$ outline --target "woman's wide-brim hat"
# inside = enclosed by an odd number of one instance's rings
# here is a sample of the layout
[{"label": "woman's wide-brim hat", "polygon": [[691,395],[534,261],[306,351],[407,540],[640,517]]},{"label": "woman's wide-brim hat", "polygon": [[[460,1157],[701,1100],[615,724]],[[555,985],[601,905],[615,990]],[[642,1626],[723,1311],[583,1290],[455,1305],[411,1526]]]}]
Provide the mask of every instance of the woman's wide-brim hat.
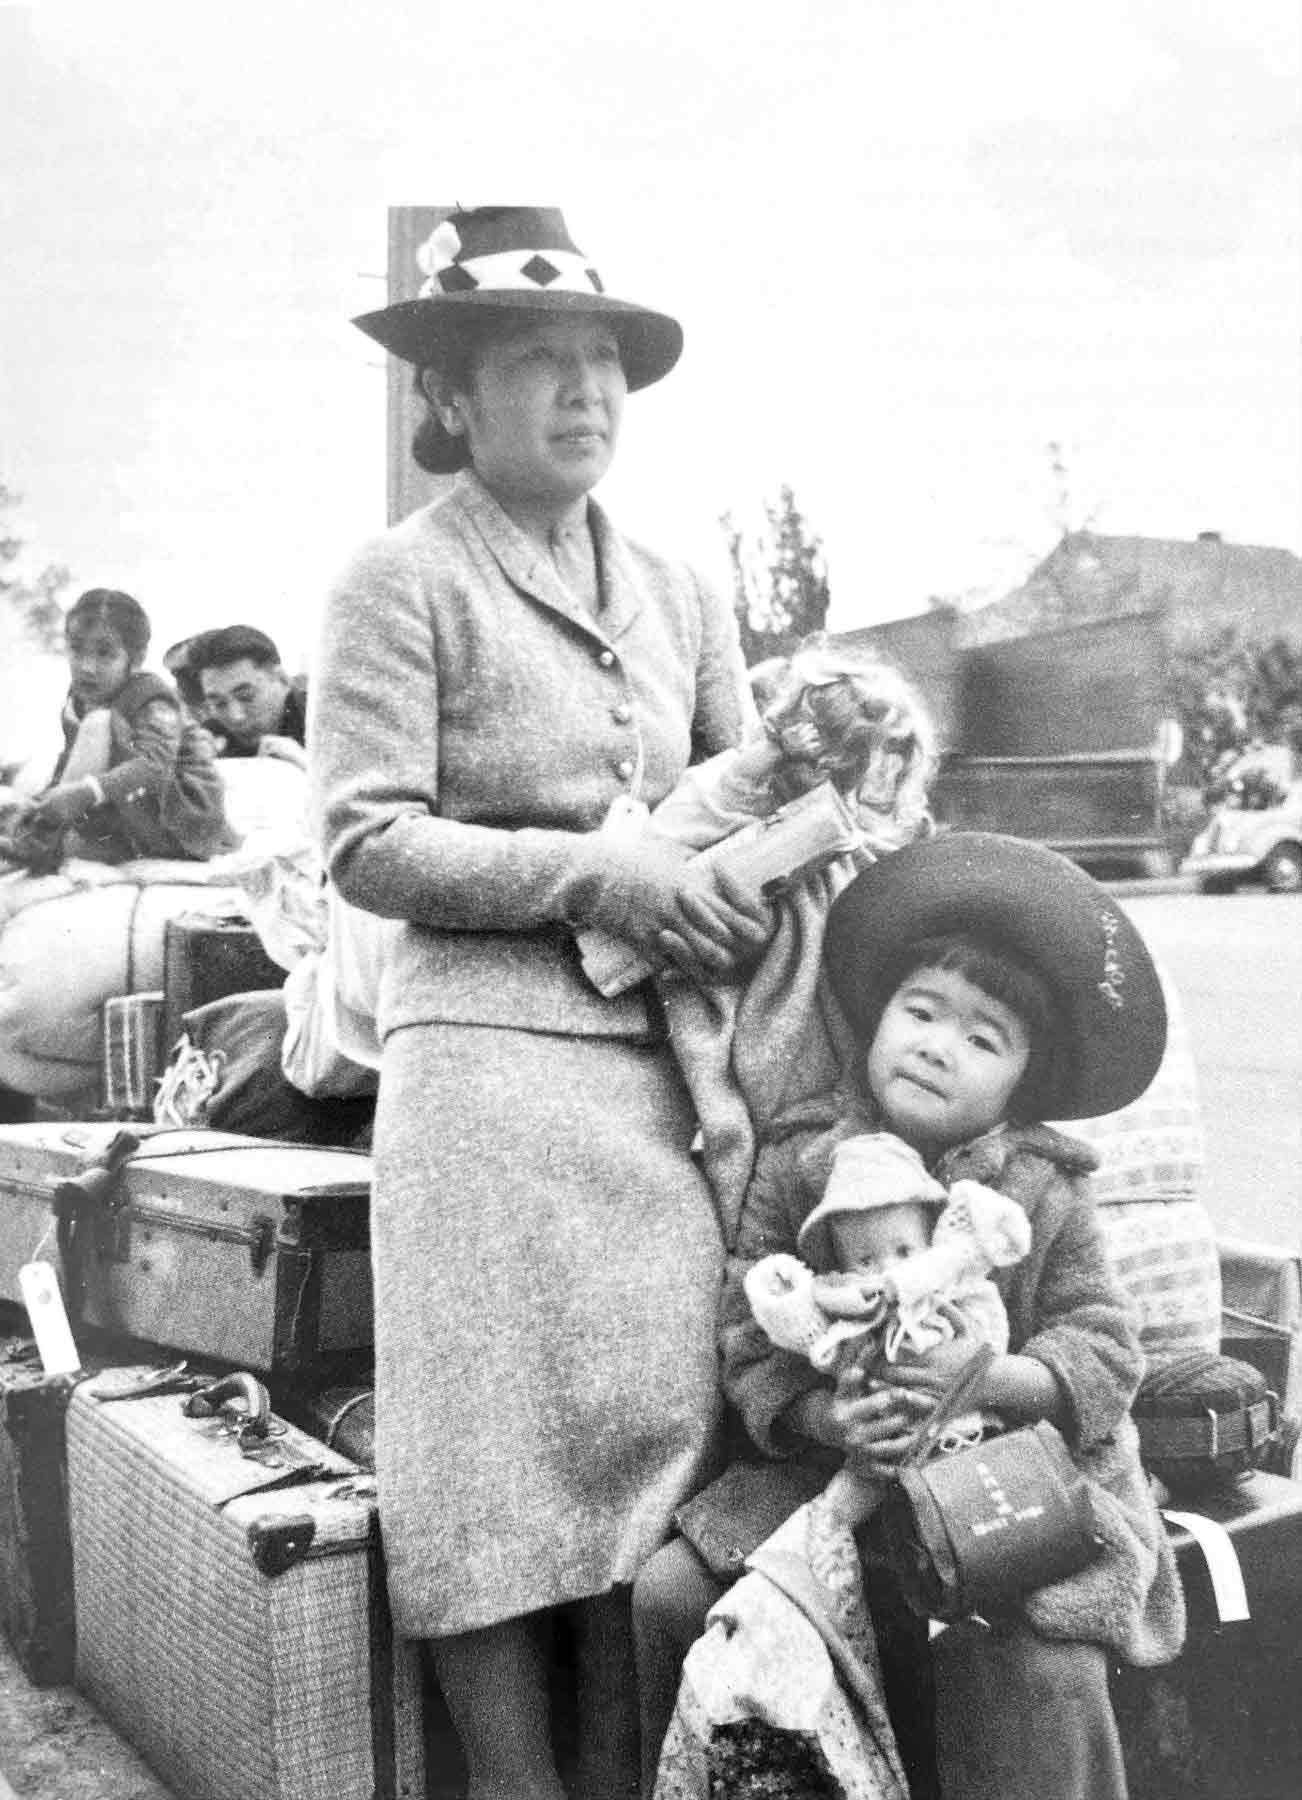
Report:
[{"label": "woman's wide-brim hat", "polygon": [[1139,933],[1112,896],[1077,865],[1041,845],[998,834],[952,831],[890,853],[864,871],[839,895],[828,914],[823,961],[833,994],[860,1042],[872,1037],[890,994],[885,988],[901,958],[918,940],[961,932],[1012,952],[1041,975],[1055,998],[1070,1054],[1054,1061],[1051,1090],[1044,1098],[1044,1118],[1066,1120],[1102,1116],[1123,1108],[1148,1088],[1163,1058],[1166,1040],[1166,1011],[1157,969]]},{"label": "woman's wide-brim hat", "polygon": [[488,316],[591,316],[607,322],[617,335],[629,391],[647,387],[669,373],[681,354],[683,338],[679,323],[669,316],[607,294],[595,267],[572,241],[560,211],[554,208],[482,207],[454,211],[437,226],[416,254],[424,280],[418,296],[357,317],[353,322],[395,356],[421,367],[434,363],[454,349],[472,325]]}]

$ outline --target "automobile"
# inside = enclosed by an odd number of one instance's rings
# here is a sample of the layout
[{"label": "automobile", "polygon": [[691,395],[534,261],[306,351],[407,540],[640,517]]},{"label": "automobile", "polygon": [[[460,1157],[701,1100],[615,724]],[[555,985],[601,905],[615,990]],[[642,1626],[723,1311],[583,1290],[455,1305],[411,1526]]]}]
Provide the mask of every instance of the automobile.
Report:
[{"label": "automobile", "polygon": [[1290,893],[1302,890],[1302,781],[1295,781],[1266,795],[1252,788],[1232,796],[1216,808],[1206,827],[1195,839],[1180,871],[1194,877],[1204,892],[1230,892],[1242,882],[1259,881],[1272,893]]}]

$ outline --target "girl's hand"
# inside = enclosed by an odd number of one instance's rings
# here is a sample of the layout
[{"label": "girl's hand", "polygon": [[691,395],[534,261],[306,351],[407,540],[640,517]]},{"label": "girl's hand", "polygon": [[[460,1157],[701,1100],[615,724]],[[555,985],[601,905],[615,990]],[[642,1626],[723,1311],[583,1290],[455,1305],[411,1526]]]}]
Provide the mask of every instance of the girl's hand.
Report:
[{"label": "girl's hand", "polygon": [[[934,1398],[945,1391],[971,1358],[978,1342],[969,1322],[952,1303],[944,1302],[937,1308],[953,1326],[954,1336],[937,1344],[922,1354],[903,1353],[895,1362],[885,1364],[876,1370],[877,1377],[884,1382],[928,1393]],[[982,1404],[985,1392],[983,1387],[972,1398],[973,1407]]]},{"label": "girl's hand", "polygon": [[32,810],[32,817],[44,824],[53,825],[72,824],[84,817],[96,804],[95,790],[85,781],[58,785],[48,790],[38,798]]},{"label": "girl's hand", "polygon": [[870,1480],[892,1480],[898,1473],[899,1467],[912,1448],[917,1431],[933,1411],[935,1396],[923,1390],[878,1383],[854,1368],[842,1376],[830,1400],[829,1425],[847,1456],[847,1465],[855,1474]]}]

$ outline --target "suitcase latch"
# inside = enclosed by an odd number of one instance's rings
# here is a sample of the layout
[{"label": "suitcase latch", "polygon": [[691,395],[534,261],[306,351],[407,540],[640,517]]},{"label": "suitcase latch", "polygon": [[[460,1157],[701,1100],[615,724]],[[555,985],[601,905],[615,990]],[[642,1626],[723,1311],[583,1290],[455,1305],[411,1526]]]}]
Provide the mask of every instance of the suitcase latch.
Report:
[{"label": "suitcase latch", "polygon": [[276,1233],[276,1222],[268,1216],[259,1214],[251,1220],[249,1246],[250,1262],[254,1275],[261,1275],[267,1266],[275,1245]]}]

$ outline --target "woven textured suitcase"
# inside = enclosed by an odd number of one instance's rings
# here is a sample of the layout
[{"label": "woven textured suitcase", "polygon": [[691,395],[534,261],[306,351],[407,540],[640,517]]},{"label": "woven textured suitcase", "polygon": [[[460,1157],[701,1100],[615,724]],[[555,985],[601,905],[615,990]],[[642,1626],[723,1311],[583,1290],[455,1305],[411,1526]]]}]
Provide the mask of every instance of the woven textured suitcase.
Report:
[{"label": "woven textured suitcase", "polygon": [[[77,1387],[68,1410],[68,1486],[77,1616],[77,1683],[183,1800],[423,1800],[424,1764],[419,1675],[415,1652],[393,1642],[387,1614],[372,1479],[347,1459],[273,1416],[262,1436],[238,1392],[205,1416],[190,1416],[193,1393],[133,1391],[139,1376],[119,1369]],[[257,1388],[246,1375],[230,1385]]]},{"label": "woven textured suitcase", "polygon": [[[17,1272],[41,1244],[50,1252],[57,1241],[65,1298],[74,1321],[261,1371],[311,1371],[314,1379],[347,1378],[370,1355],[373,1333],[369,1235],[370,1159],[346,1149],[284,1144],[215,1131],[126,1128],[85,1124],[39,1123],[0,1127],[0,1297],[18,1297]],[[113,1159],[114,1145],[139,1143],[113,1170],[94,1165]]]},{"label": "woven textured suitcase", "polygon": [[1181,1510],[1223,1526],[1233,1552],[1224,1571],[1232,1578],[1236,1559],[1250,1617],[1222,1619],[1208,1559],[1189,1530],[1170,1524],[1189,1613],[1188,1637],[1180,1657],[1167,1667],[1150,1670],[1129,1667],[1114,1669],[1112,1687],[1131,1791],[1136,1800],[1296,1800],[1302,1789],[1302,1631],[1302,1484],[1256,1470],[1226,1492],[1208,1495]]},{"label": "woven textured suitcase", "polygon": [[0,1621],[26,1675],[35,1686],[64,1685],[73,1679],[75,1643],[71,1548],[66,1497],[65,1418],[76,1377],[44,1375],[32,1340],[13,1338],[0,1342]]},{"label": "woven textured suitcase", "polygon": [[162,1049],[164,1058],[169,1056],[182,1035],[184,1014],[217,999],[249,991],[283,987],[286,972],[267,953],[254,927],[244,918],[197,912],[184,913],[166,923],[164,947]]}]

